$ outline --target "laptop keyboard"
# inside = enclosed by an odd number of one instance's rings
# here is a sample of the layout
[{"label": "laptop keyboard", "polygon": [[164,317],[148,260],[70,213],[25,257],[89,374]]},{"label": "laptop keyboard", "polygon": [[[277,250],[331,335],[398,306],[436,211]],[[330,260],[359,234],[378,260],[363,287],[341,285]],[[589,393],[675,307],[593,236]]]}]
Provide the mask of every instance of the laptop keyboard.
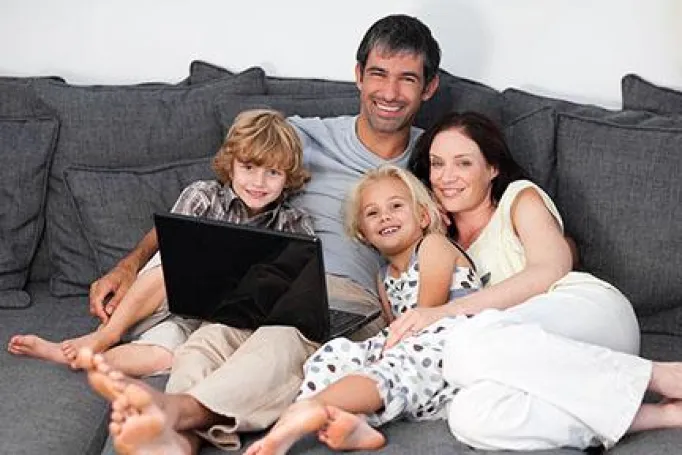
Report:
[{"label": "laptop keyboard", "polygon": [[353,313],[347,311],[343,311],[334,309],[329,309],[330,326],[333,333],[346,328],[346,327],[354,325],[363,320],[363,316]]}]

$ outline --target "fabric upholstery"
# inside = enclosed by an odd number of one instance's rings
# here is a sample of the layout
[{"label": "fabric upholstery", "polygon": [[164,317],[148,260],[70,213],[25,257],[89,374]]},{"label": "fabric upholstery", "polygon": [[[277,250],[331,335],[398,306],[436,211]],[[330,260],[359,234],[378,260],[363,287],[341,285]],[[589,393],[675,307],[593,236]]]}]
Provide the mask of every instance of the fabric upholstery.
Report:
[{"label": "fabric upholstery", "polygon": [[30,300],[29,295],[22,290],[27,280],[30,266],[43,231],[45,216],[44,210],[48,176],[58,129],[58,122],[53,118],[28,118],[21,119],[0,119],[0,181],[2,185],[0,192],[0,259],[0,308],[29,306]]},{"label": "fabric upholstery", "polygon": [[[266,80],[267,88],[267,93],[271,95],[292,95],[297,96],[302,95],[319,96],[337,94],[353,94],[357,92],[357,88],[354,82],[339,81],[335,81],[312,78],[292,78],[268,76]],[[189,84],[194,84],[208,81],[233,73],[225,68],[200,60],[195,60],[191,62],[190,69]]]},{"label": "fabric upholstery", "polygon": [[557,202],[564,219],[567,232],[578,242],[581,262],[587,270],[613,284],[629,297],[640,317],[681,305],[682,299],[682,230],[678,229],[682,222],[682,189],[678,183],[682,169],[682,122],[669,120],[651,118],[635,126],[568,114],[559,114],[556,145],[557,153],[558,193]]},{"label": "fabric upholstery", "polygon": [[76,208],[80,226],[93,253],[99,275],[106,273],[124,256],[128,253],[153,226],[153,214],[170,210],[183,189],[193,181],[215,178],[211,166],[211,157],[181,161],[149,167],[114,169],[79,167],[68,167],[64,173],[68,191]]},{"label": "fabric upholstery", "polygon": [[628,74],[623,77],[621,81],[621,89],[622,93],[623,109],[638,110],[643,110],[663,114],[682,114],[682,91],[656,85],[634,74]]},{"label": "fabric upholstery", "polygon": [[253,69],[243,73],[188,87],[152,84],[136,86],[74,86],[48,81],[37,81],[34,88],[41,100],[57,113],[61,125],[57,149],[49,181],[49,194],[47,212],[51,222],[47,227],[48,240],[54,272],[51,280],[52,292],[58,296],[86,293],[90,282],[97,277],[94,259],[79,227],[76,213],[64,184],[64,168],[74,164],[99,167],[114,167],[145,166],[190,158],[204,157],[214,154],[222,141],[223,131],[215,117],[214,106],[231,93],[264,94],[264,75],[261,69]]},{"label": "fabric upholstery", "polygon": [[435,123],[440,117],[449,112],[456,111],[460,112],[471,111],[486,115],[499,124],[502,119],[502,100],[500,92],[486,85],[473,81],[455,76],[443,70],[439,70],[440,81],[438,90],[431,99],[425,102],[422,106],[415,121],[416,126],[426,129]]},{"label": "fabric upholstery", "polygon": [[286,116],[298,115],[304,117],[325,117],[347,115],[356,115],[359,110],[359,98],[357,94],[348,94],[346,95],[337,95],[323,99],[313,96],[293,96],[285,95],[277,96],[273,95],[263,96],[246,96],[234,95],[224,102],[217,105],[217,114],[221,122],[225,127],[229,127],[237,115],[243,110],[257,108],[270,108],[280,111]]}]

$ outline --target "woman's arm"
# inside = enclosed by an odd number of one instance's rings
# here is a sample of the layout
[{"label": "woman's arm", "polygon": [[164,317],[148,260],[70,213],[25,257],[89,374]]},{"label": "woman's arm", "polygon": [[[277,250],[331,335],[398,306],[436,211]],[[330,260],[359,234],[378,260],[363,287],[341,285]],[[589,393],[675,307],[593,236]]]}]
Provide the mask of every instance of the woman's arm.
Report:
[{"label": "woman's arm", "polygon": [[418,307],[432,307],[444,305],[448,300],[454,269],[458,260],[462,255],[450,242],[445,236],[438,234],[430,234],[424,238],[418,252],[419,273]]},{"label": "woman's arm", "polygon": [[520,192],[513,205],[511,214],[513,226],[523,246],[526,258],[526,265],[522,271],[494,285],[459,299],[455,305],[449,304],[449,314],[475,314],[487,308],[505,309],[522,303],[531,297],[546,292],[553,283],[567,274],[572,268],[573,256],[568,243],[561,230],[557,221],[546,207],[542,199],[534,189],[530,188]]}]

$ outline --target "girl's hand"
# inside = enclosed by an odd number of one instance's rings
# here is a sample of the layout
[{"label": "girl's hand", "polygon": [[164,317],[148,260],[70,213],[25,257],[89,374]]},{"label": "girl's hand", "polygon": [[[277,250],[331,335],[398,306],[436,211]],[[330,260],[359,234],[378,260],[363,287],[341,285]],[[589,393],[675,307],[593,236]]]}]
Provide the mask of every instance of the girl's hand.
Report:
[{"label": "girl's hand", "polygon": [[383,350],[389,349],[396,345],[403,339],[416,334],[423,329],[444,317],[448,315],[444,309],[444,306],[436,307],[420,307],[409,310],[404,313],[391,323],[389,327],[389,333]]}]

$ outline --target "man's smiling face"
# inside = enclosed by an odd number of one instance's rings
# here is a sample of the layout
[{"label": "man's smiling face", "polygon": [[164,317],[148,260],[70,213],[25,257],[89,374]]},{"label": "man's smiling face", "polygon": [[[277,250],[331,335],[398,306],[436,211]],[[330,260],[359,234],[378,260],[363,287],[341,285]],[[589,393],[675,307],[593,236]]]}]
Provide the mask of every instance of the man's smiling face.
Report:
[{"label": "man's smiling face", "polygon": [[375,48],[370,51],[363,71],[358,63],[356,67],[356,82],[360,92],[361,101],[360,116],[374,132],[382,134],[389,134],[401,131],[411,126],[422,102],[430,98],[438,84],[430,84],[425,90],[424,67],[423,56],[408,52],[387,53]]}]

